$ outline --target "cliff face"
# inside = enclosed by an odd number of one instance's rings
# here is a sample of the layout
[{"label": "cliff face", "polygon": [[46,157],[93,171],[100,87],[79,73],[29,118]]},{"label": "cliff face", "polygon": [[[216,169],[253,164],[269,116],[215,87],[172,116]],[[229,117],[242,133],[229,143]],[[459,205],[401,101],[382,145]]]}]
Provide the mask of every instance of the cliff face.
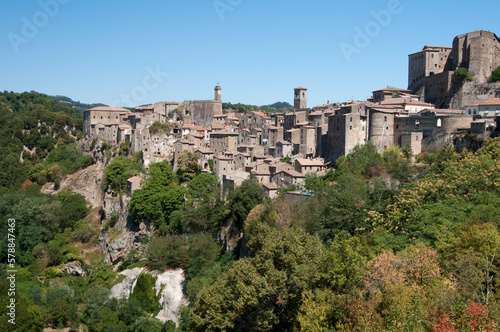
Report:
[{"label": "cliff face", "polygon": [[[114,197],[109,194],[106,194],[103,201],[103,219],[107,218],[116,210],[119,214],[119,218],[114,227],[109,229],[105,227],[101,228],[101,233],[99,237],[101,248],[105,256],[105,260],[108,264],[113,265],[121,262],[132,249],[137,249],[139,253],[143,253],[147,247],[147,244],[142,244],[141,241],[144,238],[150,238],[155,229],[153,223],[144,224],[146,223],[136,224],[128,214],[128,210],[130,198],[126,196],[118,197]],[[103,225],[107,222],[103,220]]]},{"label": "cliff face", "polygon": [[61,182],[59,189],[55,190],[52,182],[44,186],[41,191],[45,193],[55,194],[61,191],[68,190],[80,195],[93,207],[101,207],[103,204],[104,193],[102,189],[102,182],[104,181],[105,165],[101,160],[96,163],[71,175],[70,175]]},{"label": "cliff face", "polygon": [[480,84],[473,82],[466,82],[456,93],[451,96],[447,102],[450,108],[457,109],[462,109],[466,106],[472,104],[481,103],[491,98],[500,98],[500,82],[492,83],[486,83]]}]

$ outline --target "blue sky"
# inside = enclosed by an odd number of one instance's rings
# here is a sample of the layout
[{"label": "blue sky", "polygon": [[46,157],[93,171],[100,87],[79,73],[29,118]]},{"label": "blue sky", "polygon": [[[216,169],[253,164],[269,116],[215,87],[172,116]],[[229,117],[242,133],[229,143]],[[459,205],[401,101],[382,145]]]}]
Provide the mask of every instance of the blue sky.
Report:
[{"label": "blue sky", "polygon": [[[223,89],[223,101],[262,105],[283,101],[293,102],[293,88],[303,86],[308,88],[308,107],[329,102],[368,98],[372,91],[389,85],[406,88],[408,54],[421,50],[424,45],[450,46],[454,36],[479,29],[500,33],[498,17],[499,3],[495,1],[481,1],[377,0],[352,2],[328,0],[142,0],[45,0],[37,1],[1,0],[0,5],[0,89],[19,92],[32,90],[53,95],[63,95],[87,103],[99,102],[120,106],[133,106],[161,101],[178,101],[213,98],[213,87],[219,82]],[[359,30],[367,36],[356,39]]]}]

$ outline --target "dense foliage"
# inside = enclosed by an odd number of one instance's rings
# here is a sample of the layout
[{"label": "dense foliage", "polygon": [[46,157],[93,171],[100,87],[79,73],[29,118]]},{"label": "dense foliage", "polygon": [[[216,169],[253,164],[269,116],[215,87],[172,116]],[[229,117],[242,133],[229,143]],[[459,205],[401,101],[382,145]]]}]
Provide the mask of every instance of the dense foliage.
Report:
[{"label": "dense foliage", "polygon": [[492,73],[492,75],[490,77],[490,81],[492,82],[496,82],[500,81],[500,67],[497,67]]},{"label": "dense foliage", "polygon": [[[54,181],[57,176],[58,169],[51,169],[55,164],[59,163],[63,173],[71,172],[75,169],[88,165],[88,161],[84,159],[78,147],[74,145],[54,153],[52,158],[58,160],[50,162],[46,161],[47,156],[54,148],[75,142],[75,138],[81,137],[83,118],[82,113],[53,99],[49,96],[33,92],[16,93],[4,91],[0,96],[0,143],[3,149],[0,158],[0,188],[13,188],[28,179],[43,184],[47,181]],[[62,153],[71,151],[71,159],[65,161],[60,157]]]},{"label": "dense foliage", "polygon": [[454,73],[455,77],[459,79],[460,80],[466,80],[471,81],[474,79],[467,68],[459,67],[461,68],[456,69]]},{"label": "dense foliage", "polygon": [[104,185],[107,189],[109,187],[114,194],[123,193],[126,191],[127,185],[127,179],[131,178],[132,176],[137,175],[143,170],[142,160],[141,160],[136,157],[132,158],[128,158],[123,155],[121,155],[111,161],[111,163],[106,167],[105,176],[105,180]]},{"label": "dense foliage", "polygon": [[222,104],[224,111],[229,111],[241,113],[250,113],[254,111],[260,111],[272,113],[275,112],[280,112],[289,111],[293,110],[293,106],[286,102],[278,102],[271,105],[261,106],[248,105],[239,103],[235,104],[227,103]]}]

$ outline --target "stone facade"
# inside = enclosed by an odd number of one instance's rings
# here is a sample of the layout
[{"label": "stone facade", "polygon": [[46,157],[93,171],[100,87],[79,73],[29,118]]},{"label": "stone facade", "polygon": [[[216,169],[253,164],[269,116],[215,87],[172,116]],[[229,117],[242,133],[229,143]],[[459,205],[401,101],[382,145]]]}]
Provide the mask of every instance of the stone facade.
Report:
[{"label": "stone facade", "polygon": [[409,55],[408,76],[408,86],[411,87],[417,84],[418,85],[426,77],[441,73],[445,70],[452,49],[451,47],[437,46],[426,46],[420,51]]},{"label": "stone facade", "polygon": [[210,147],[216,156],[222,151],[227,150],[237,151],[238,142],[238,138],[239,134],[234,132],[219,131],[221,132],[214,132],[210,134]]},{"label": "stone facade", "polygon": [[127,116],[131,113],[129,110],[119,107],[96,107],[91,109],[84,111],[83,132],[84,137],[88,139],[97,138],[109,144],[119,144],[118,136],[119,130],[119,125],[127,123]]},{"label": "stone facade", "polygon": [[316,153],[316,136],[315,138],[316,132],[315,127],[311,126],[302,126],[300,129],[300,135],[301,137],[300,142],[299,153],[304,157],[313,157]]},{"label": "stone facade", "polygon": [[[467,131],[471,127],[472,117],[465,115],[440,115],[433,111],[429,111],[414,115],[396,115],[394,118],[394,143],[402,147],[408,142],[408,135],[417,135],[413,133],[422,133],[421,148],[421,152],[433,152],[444,145],[451,135],[459,130]],[[419,147],[411,146],[415,153]]]},{"label": "stone facade", "polygon": [[302,87],[299,87],[294,89],[294,110],[306,109],[307,107],[307,89]]},{"label": "stone facade", "polygon": [[377,147],[377,152],[383,152],[385,148],[391,147],[394,143],[394,117],[397,112],[398,111],[376,108],[371,108],[369,111],[369,128],[368,137],[371,142]]},{"label": "stone facade", "polygon": [[343,155],[349,154],[352,149],[357,145],[366,143],[368,130],[367,125],[367,105],[371,105],[367,102],[363,102],[344,106],[333,115],[329,116],[328,121],[328,130],[325,154],[324,156],[326,160],[334,162],[339,157]]},{"label": "stone facade", "polygon": [[[500,92],[497,86],[494,92],[489,91],[487,98],[476,97],[474,93],[469,92],[483,85],[489,86],[489,78],[493,70],[500,66],[500,39],[493,33],[489,31],[479,30],[454,37],[452,48],[438,47],[432,47],[416,53],[409,55],[409,89],[421,96],[422,101],[433,103],[440,108],[452,107],[457,108],[462,108],[469,104],[480,102],[492,97],[497,97]],[[467,68],[472,77],[473,82],[465,82],[454,77],[453,72],[459,68]],[[444,69],[436,71],[442,67],[444,62]],[[440,50],[436,54],[436,49]]]}]

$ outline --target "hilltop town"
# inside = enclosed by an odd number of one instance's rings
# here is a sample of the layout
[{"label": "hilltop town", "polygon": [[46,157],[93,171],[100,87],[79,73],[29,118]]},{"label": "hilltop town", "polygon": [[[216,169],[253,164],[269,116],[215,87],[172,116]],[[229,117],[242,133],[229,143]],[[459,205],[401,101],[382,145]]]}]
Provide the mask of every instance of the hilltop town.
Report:
[{"label": "hilltop town", "polygon": [[[478,147],[489,137],[496,134],[500,112],[500,83],[489,80],[492,74],[500,65],[500,40],[494,33],[487,31],[476,31],[454,37],[452,47],[426,46],[420,51],[409,55],[408,76],[408,89],[389,86],[373,91],[371,99],[360,101],[334,102],[308,108],[306,87],[298,87],[293,90],[293,111],[280,113],[267,113],[260,111],[241,113],[223,109],[221,85],[214,88],[214,100],[175,102],[162,102],[129,110],[125,108],[98,106],[84,112],[84,137],[113,145],[130,144],[131,152],[142,152],[145,166],[165,160],[172,161],[176,168],[178,156],[186,150],[196,154],[200,166],[204,172],[214,172],[218,177],[222,187],[237,186],[253,174],[266,191],[266,197],[275,197],[279,188],[294,188],[300,193],[308,173],[322,174],[342,156],[349,154],[355,146],[371,141],[379,152],[394,145],[411,152],[409,158],[414,158],[423,152],[433,152],[451,141],[459,148]],[[140,186],[140,177],[129,178],[130,193]]]}]

